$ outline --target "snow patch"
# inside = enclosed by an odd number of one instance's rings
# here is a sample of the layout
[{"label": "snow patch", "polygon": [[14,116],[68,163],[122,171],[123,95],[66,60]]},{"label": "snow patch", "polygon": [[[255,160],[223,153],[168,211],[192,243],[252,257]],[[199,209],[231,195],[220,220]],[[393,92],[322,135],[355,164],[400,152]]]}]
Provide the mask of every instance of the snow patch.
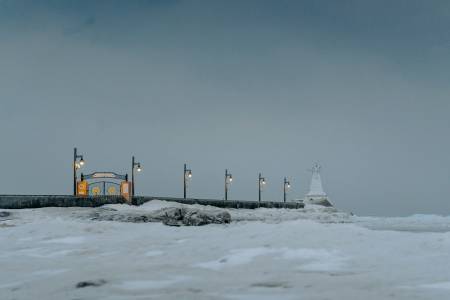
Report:
[{"label": "snow patch", "polygon": [[329,251],[322,249],[310,249],[270,248],[259,247],[261,248],[236,249],[231,251],[231,253],[217,260],[200,263],[195,265],[195,266],[218,271],[223,268],[227,268],[250,263],[255,258],[259,256],[271,255],[278,259],[297,260],[301,260],[300,270],[309,271],[318,271],[322,272],[329,271],[333,271],[341,269],[346,259],[340,255],[335,251]]},{"label": "snow patch", "polygon": [[367,217],[358,217],[354,220],[359,224],[370,229],[379,230],[407,231],[412,232],[450,232],[450,216],[426,215],[417,214],[407,217],[391,217],[387,218]]},{"label": "snow patch", "polygon": [[64,273],[68,271],[68,269],[51,269],[47,270],[42,270],[31,273],[31,275],[40,276],[49,276],[58,275]]},{"label": "snow patch", "polygon": [[48,240],[42,241],[42,243],[50,243],[69,244],[80,244],[85,242],[86,238],[81,236],[72,236],[74,237],[69,237],[52,239]]},{"label": "snow patch", "polygon": [[16,288],[22,285],[24,283],[22,282],[9,282],[11,283],[0,284],[0,289],[7,289]]},{"label": "snow patch", "polygon": [[57,251],[46,249],[48,248],[29,248],[25,249],[21,249],[7,253],[0,254],[0,258],[12,257],[19,256],[25,256],[39,258],[51,258],[56,257],[65,256],[72,253],[76,251],[77,250],[72,249],[68,249],[56,250]]},{"label": "snow patch", "polygon": [[306,262],[299,267],[299,270],[315,272],[323,272],[340,270],[344,265],[346,258],[342,256],[336,251],[329,251],[322,249],[287,249],[282,253],[282,257],[286,259],[294,259],[301,260]]},{"label": "snow patch", "polygon": [[438,289],[450,290],[450,281],[446,281],[448,282],[441,282],[429,284],[420,285],[419,287],[423,288]]},{"label": "snow patch", "polygon": [[145,256],[150,257],[159,256],[163,254],[164,254],[164,252],[159,250],[151,250],[153,251],[149,251],[144,254]]},{"label": "snow patch", "polygon": [[171,286],[182,281],[186,280],[186,278],[184,277],[173,277],[175,278],[164,280],[137,280],[123,281],[121,284],[115,285],[118,288],[124,290],[134,291],[138,290],[161,289],[166,288]]},{"label": "snow patch", "polygon": [[228,295],[225,297],[229,299],[242,300],[271,300],[275,299],[280,300],[295,300],[302,299],[297,296],[299,295],[290,295],[276,294],[276,296],[275,296],[271,294],[263,294],[259,293],[257,294],[237,295]]},{"label": "snow patch", "polygon": [[274,253],[274,249],[266,248],[251,248],[247,249],[240,249],[232,250],[230,254],[221,258],[217,260],[196,264],[196,266],[208,269],[215,270],[219,270],[225,267],[230,267],[250,263],[255,257]]}]

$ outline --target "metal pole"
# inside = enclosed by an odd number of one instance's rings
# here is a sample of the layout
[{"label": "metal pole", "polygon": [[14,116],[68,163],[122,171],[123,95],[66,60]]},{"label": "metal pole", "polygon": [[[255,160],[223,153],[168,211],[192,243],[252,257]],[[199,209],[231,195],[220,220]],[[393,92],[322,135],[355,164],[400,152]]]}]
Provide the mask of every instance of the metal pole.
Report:
[{"label": "metal pole", "polygon": [[185,200],[186,198],[186,174],[187,166],[185,162],[184,166],[183,181],[183,188],[184,194],[183,192],[184,198]]},{"label": "metal pole", "polygon": [[261,173],[259,173],[258,188],[258,193],[259,191],[258,196],[258,202],[261,202]]},{"label": "metal pole", "polygon": [[77,153],[77,149],[75,146],[74,150],[73,167],[73,195],[76,196],[77,190],[76,183],[77,185],[76,170],[76,163]]},{"label": "metal pole", "polygon": [[286,201],[286,187],[287,181],[286,177],[284,177],[283,190],[284,196],[283,200],[284,200],[285,203]]},{"label": "metal pole", "polygon": [[135,189],[134,174],[135,158],[136,157],[132,156],[132,174],[131,172],[132,176],[131,189],[131,193],[132,197],[133,197],[135,193]]},{"label": "metal pole", "polygon": [[225,200],[228,200],[228,186],[227,182],[228,178],[228,172],[226,168],[225,173]]}]

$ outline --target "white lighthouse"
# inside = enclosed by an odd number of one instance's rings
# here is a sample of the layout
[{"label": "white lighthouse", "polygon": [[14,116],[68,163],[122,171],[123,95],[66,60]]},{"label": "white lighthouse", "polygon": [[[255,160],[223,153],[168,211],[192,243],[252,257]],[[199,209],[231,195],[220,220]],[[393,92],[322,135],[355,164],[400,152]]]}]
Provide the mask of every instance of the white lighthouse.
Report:
[{"label": "white lighthouse", "polygon": [[332,206],[332,205],[329,201],[327,194],[325,193],[323,189],[322,182],[320,174],[321,166],[317,163],[315,163],[310,171],[311,171],[312,175],[309,192],[306,194],[305,199],[305,203],[316,204],[326,206]]}]

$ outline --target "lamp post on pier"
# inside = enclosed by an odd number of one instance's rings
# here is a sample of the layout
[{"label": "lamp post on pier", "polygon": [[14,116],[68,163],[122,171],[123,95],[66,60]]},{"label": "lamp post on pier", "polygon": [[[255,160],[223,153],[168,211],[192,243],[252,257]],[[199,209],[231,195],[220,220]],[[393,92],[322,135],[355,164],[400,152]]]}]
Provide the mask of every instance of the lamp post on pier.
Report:
[{"label": "lamp post on pier", "polygon": [[232,174],[228,173],[228,169],[226,169],[225,172],[225,200],[228,200],[228,193],[229,185],[231,185],[233,178],[232,179]]},{"label": "lamp post on pier", "polygon": [[141,172],[142,170],[141,165],[140,163],[135,161],[135,157],[133,155],[132,158],[132,169],[131,176],[132,174],[131,191],[131,196],[134,196],[135,194],[135,182],[134,175],[135,169],[137,172]]},{"label": "lamp post on pier", "polygon": [[185,163],[184,166],[183,184],[184,188],[184,199],[186,199],[187,195],[187,183],[192,177],[192,171],[189,169],[187,169],[187,165]]},{"label": "lamp post on pier", "polygon": [[74,150],[73,163],[73,195],[76,196],[77,194],[77,169],[81,168],[85,163],[84,158],[83,160],[83,155],[79,155],[77,152],[77,148],[75,146]]},{"label": "lamp post on pier", "polygon": [[284,204],[286,202],[286,198],[287,190],[291,189],[290,188],[290,182],[286,179],[288,178],[284,177],[283,190],[283,200]]},{"label": "lamp post on pier", "polygon": [[261,202],[261,193],[262,187],[266,185],[266,181],[264,177],[262,177],[261,173],[259,173],[258,188],[258,202]]}]

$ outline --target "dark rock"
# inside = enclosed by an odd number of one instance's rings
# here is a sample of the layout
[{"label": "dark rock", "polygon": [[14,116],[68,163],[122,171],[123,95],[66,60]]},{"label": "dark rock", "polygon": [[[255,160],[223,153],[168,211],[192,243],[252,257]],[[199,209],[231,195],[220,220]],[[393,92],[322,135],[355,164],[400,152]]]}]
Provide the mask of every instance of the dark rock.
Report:
[{"label": "dark rock", "polygon": [[161,222],[165,225],[170,226],[174,226],[178,227],[182,225],[181,222],[173,219],[171,219],[167,218],[169,219],[165,219]]},{"label": "dark rock", "polygon": [[80,288],[91,287],[98,287],[103,285],[107,283],[107,281],[103,279],[98,279],[100,280],[86,281],[82,281],[77,283],[76,288]]},{"label": "dark rock", "polygon": [[183,224],[189,226],[199,226],[209,224],[214,224],[231,223],[231,215],[227,211],[219,210],[212,210],[210,211],[202,210],[188,209],[183,218]]},{"label": "dark rock", "polygon": [[163,224],[171,226],[180,226],[182,222],[184,214],[185,214],[185,209],[181,208],[173,207],[167,207],[169,208],[165,208],[155,211],[152,216],[155,220],[161,221]]},{"label": "dark rock", "polygon": [[254,283],[250,285],[253,287],[271,288],[290,288],[292,287],[285,282],[257,282],[259,283]]},{"label": "dark rock", "polygon": [[133,211],[117,211],[97,210],[88,216],[92,220],[128,222],[138,223],[155,222],[161,222],[166,225],[171,226],[198,226],[210,224],[214,224],[231,223],[231,216],[227,211],[219,209],[188,207],[169,207],[145,213]]},{"label": "dark rock", "polygon": [[12,214],[10,212],[2,211],[0,211],[0,218],[3,218],[8,217]]},{"label": "dark rock", "polygon": [[154,218],[161,220],[165,225],[174,226],[179,226],[183,225],[188,226],[200,226],[210,224],[217,224],[230,223],[231,219],[231,215],[227,211],[216,209],[204,209],[194,208],[188,207],[178,208],[172,207],[174,208],[164,208],[160,210],[155,212]]},{"label": "dark rock", "polygon": [[0,223],[0,228],[15,227],[15,225],[8,224],[2,223]]}]

